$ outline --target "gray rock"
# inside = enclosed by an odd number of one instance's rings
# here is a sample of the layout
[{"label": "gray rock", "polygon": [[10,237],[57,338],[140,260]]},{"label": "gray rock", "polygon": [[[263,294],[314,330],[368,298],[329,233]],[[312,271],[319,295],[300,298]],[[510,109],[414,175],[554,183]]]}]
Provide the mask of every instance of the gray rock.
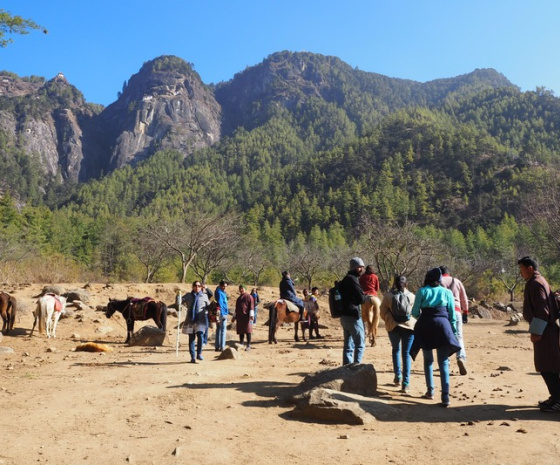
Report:
[{"label": "gray rock", "polygon": [[315,388],[310,391],[306,392],[295,398],[296,405],[290,416],[297,418],[301,418],[323,422],[342,424],[359,425],[363,425],[375,420],[374,416],[362,408],[359,403],[337,391],[321,388]]},{"label": "gray rock", "polygon": [[73,290],[68,292],[67,302],[72,302],[79,301],[87,304],[90,300],[90,294],[86,290],[80,289],[78,290]]},{"label": "gray rock", "polygon": [[473,306],[470,311],[475,315],[476,315],[481,318],[486,319],[493,319],[492,315],[489,309],[486,308],[481,306]]},{"label": "gray rock", "polygon": [[167,335],[166,331],[164,331],[156,327],[152,326],[144,326],[134,333],[132,334],[129,345],[132,346],[159,346],[163,345]]},{"label": "gray rock", "polygon": [[235,348],[231,347],[227,347],[224,351],[222,351],[218,358],[218,360],[223,360],[234,359],[236,360],[240,358],[239,353]]},{"label": "gray rock", "polygon": [[48,293],[53,293],[57,295],[61,295],[65,293],[65,289],[63,287],[55,285],[46,285],[48,286],[44,286],[43,291],[42,289],[41,295],[44,295]]},{"label": "gray rock", "polygon": [[372,364],[351,364],[331,369],[326,369],[310,375],[306,376],[302,382],[295,389],[294,395],[298,395],[318,387],[350,393],[358,394],[362,396],[375,396],[377,389],[377,379],[376,372]]},{"label": "gray rock", "polygon": [[0,347],[0,354],[10,354],[14,353],[14,352],[13,348],[9,347]]}]

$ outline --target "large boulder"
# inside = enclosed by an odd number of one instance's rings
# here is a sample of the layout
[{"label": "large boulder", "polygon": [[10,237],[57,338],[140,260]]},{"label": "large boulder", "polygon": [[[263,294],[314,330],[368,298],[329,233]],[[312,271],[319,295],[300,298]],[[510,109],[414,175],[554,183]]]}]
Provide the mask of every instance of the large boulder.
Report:
[{"label": "large boulder", "polygon": [[341,366],[333,369],[326,369],[313,374],[308,375],[304,379],[295,389],[294,396],[298,395],[316,388],[320,388],[357,394],[363,396],[375,396],[377,389],[377,381],[376,372],[372,364],[356,364],[358,363]]},{"label": "large boulder", "polygon": [[331,423],[357,425],[363,425],[375,420],[374,416],[362,408],[359,403],[340,392],[328,389],[320,388],[315,388],[294,398],[296,406],[291,413],[292,417]]},{"label": "large boulder", "polygon": [[162,346],[165,340],[167,335],[166,331],[165,331],[153,326],[144,326],[134,333],[133,333],[129,342],[129,346]]}]

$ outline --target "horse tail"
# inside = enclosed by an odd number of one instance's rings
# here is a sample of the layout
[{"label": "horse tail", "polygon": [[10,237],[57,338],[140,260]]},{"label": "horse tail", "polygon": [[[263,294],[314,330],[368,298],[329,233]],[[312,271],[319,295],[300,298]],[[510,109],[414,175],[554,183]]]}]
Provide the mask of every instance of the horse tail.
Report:
[{"label": "horse tail", "polygon": [[38,320],[38,330],[41,335],[45,332],[46,324],[46,307],[45,309],[46,303],[41,299],[37,302],[36,317]]},{"label": "horse tail", "polygon": [[162,330],[164,331],[166,330],[167,318],[167,307],[165,303],[160,301],[157,303],[160,314],[160,321],[162,325]]}]

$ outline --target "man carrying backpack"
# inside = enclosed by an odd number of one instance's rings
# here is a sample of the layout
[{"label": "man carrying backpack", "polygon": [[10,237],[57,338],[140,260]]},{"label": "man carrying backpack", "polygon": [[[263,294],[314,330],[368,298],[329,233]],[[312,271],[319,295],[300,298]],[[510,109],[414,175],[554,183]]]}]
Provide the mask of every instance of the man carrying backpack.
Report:
[{"label": "man carrying backpack", "polygon": [[466,292],[463,283],[456,278],[450,276],[448,266],[439,266],[442,274],[441,282],[443,286],[450,290],[453,294],[455,301],[456,320],[457,332],[456,337],[462,349],[456,354],[459,370],[461,375],[467,375],[466,360],[466,354],[463,333],[463,323],[468,323],[468,302]]},{"label": "man carrying backpack", "polygon": [[340,318],[341,325],[343,329],[344,340],[343,353],[343,365],[354,363],[361,363],[365,349],[365,334],[363,322],[361,316],[361,306],[364,302],[366,297],[359,283],[359,278],[364,271],[365,266],[363,261],[360,257],[355,257],[350,260],[350,269],[347,274],[338,285],[338,289],[340,293],[343,303],[343,312]]},{"label": "man carrying backpack", "polygon": [[[414,339],[414,326],[416,322],[415,318],[411,316],[411,312],[415,296],[407,288],[407,277],[402,276],[395,276],[393,287],[389,292],[385,293],[380,309],[380,316],[384,321],[392,348],[392,356],[394,375],[393,381],[396,387],[402,384],[401,392],[409,394],[411,363],[410,349]],[[402,358],[402,371],[401,368],[401,356]]]}]

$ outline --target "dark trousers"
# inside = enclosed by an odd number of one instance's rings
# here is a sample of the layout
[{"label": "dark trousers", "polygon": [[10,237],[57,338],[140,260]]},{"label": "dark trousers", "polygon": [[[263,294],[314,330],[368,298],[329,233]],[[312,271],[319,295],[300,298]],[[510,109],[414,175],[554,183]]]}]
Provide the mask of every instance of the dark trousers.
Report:
[{"label": "dark trousers", "polygon": [[541,372],[541,376],[542,376],[549,391],[551,398],[557,401],[560,401],[560,373]]}]

